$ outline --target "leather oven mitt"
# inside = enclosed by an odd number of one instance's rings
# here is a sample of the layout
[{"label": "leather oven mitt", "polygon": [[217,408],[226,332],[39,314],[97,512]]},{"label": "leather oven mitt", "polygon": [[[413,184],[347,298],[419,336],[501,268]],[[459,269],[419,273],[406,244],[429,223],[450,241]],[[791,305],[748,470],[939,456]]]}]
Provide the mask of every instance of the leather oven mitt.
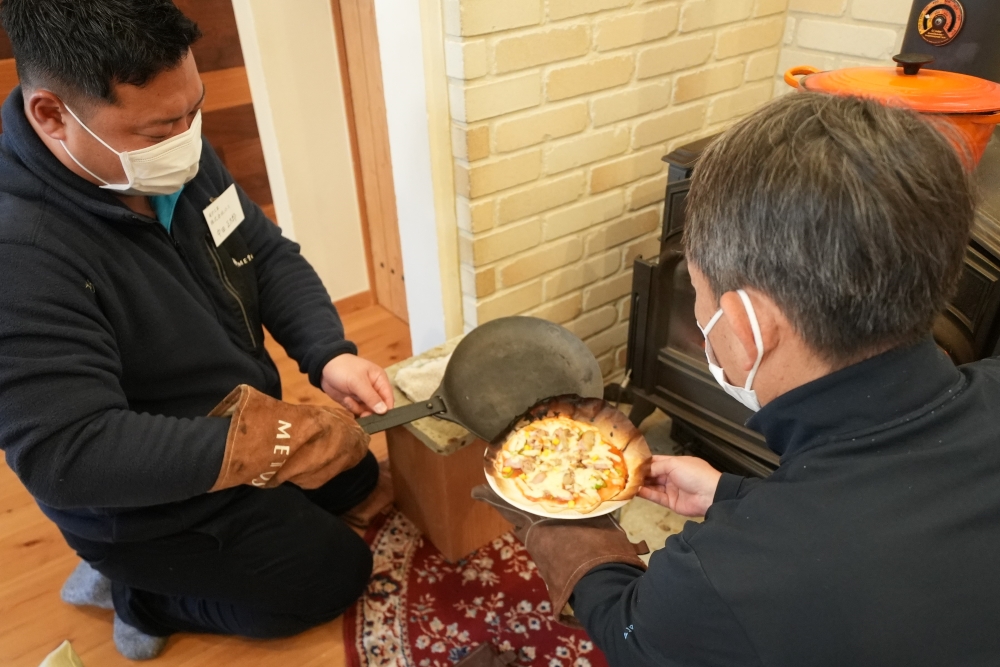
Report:
[{"label": "leather oven mitt", "polygon": [[340,473],[357,465],[367,453],[369,438],[350,412],[338,405],[327,407],[307,405],[293,405],[273,398],[247,385],[240,385],[209,413],[209,417],[231,417],[222,467],[211,492],[242,485],[250,485],[260,488],[272,488],[288,481],[306,489],[318,488]]},{"label": "leather oven mitt", "polygon": [[480,485],[473,489],[472,497],[492,505],[515,527],[515,534],[523,543],[536,565],[540,575],[546,584],[552,602],[555,619],[567,625],[579,627],[579,623],[566,608],[575,586],[584,575],[599,565],[610,563],[623,563],[645,570],[647,565],[637,556],[650,552],[644,541],[637,545],[630,542],[625,532],[609,514],[588,519],[570,520],[545,518],[520,510],[504,500],[487,485]]}]

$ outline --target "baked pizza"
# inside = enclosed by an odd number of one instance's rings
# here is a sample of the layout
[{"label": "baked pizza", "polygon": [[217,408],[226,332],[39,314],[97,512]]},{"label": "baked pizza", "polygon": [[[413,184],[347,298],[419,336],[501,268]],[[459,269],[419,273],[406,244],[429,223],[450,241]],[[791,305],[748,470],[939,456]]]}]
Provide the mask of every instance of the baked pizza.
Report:
[{"label": "baked pizza", "polygon": [[574,396],[563,396],[545,401],[534,408],[511,428],[487,453],[487,473],[491,475],[501,494],[520,504],[534,504],[546,512],[560,512],[571,510],[584,514],[591,513],[604,502],[632,499],[643,482],[650,455],[648,447],[643,437],[621,412],[600,399],[584,399]]}]

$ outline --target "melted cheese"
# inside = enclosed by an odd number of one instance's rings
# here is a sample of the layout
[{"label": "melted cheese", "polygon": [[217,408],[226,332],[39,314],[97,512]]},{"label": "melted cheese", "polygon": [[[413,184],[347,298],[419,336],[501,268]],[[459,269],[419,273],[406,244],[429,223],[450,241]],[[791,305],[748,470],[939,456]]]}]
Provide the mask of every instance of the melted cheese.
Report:
[{"label": "melted cheese", "polygon": [[601,500],[600,489],[612,486],[621,487],[624,483],[624,462],[609,443],[605,442],[597,428],[561,416],[532,423],[517,432],[509,439],[496,463],[500,473],[506,477],[514,477],[518,488],[530,500],[581,501],[586,505],[597,505]]}]

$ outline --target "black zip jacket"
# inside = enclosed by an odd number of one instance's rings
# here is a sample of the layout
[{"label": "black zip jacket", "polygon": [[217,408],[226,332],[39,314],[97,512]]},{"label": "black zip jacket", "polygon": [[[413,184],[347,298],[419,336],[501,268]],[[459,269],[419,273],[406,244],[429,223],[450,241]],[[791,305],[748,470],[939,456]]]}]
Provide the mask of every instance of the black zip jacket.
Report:
[{"label": "black zip jacket", "polygon": [[957,368],[929,340],[913,347],[892,351],[797,388],[768,404],[748,422],[782,458],[779,469],[765,481],[724,475],[704,523],[690,523],[653,556],[647,574],[622,564],[596,568],[578,583],[573,601],[577,615],[614,667],[673,666],[893,667],[992,666],[1000,664],[1000,493],[1000,360],[990,359]]},{"label": "black zip jacket", "polygon": [[234,181],[206,141],[198,176],[183,189],[169,234],[158,221],[135,214],[110,193],[74,175],[51,154],[27,122],[19,88],[3,104],[0,143],[0,442],[8,463],[47,514],[64,530],[94,540],[138,540],[183,529],[225,507],[241,490],[207,494],[221,468],[229,420],[203,417],[237,385],[243,383],[280,398],[279,374],[263,346],[263,324],[318,385],[324,364],[339,354],[357,350],[344,336],[342,324],[320,279],[299,252],[239,189],[246,220],[217,249],[202,211]]}]

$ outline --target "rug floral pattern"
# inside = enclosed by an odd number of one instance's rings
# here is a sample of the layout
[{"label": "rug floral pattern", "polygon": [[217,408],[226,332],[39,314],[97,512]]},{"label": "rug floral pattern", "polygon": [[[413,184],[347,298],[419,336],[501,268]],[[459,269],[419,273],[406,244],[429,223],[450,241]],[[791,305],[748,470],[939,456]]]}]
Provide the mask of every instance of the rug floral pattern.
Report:
[{"label": "rug floral pattern", "polygon": [[459,563],[449,564],[402,513],[393,512],[369,532],[368,539],[373,551],[374,571],[368,590],[346,616],[345,631],[350,663],[355,667],[448,667],[456,663],[482,642],[490,642],[501,651],[515,651],[521,667],[607,667],[605,659],[583,632],[554,623],[545,587],[524,547],[510,533],[498,538]]}]

